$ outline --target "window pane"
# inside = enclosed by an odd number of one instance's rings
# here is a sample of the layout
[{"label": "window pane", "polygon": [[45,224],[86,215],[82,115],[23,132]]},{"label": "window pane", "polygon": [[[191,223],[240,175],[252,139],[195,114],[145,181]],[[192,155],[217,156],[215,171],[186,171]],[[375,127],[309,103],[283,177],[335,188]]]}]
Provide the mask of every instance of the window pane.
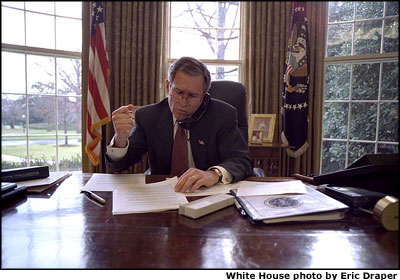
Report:
[{"label": "window pane", "polygon": [[2,136],[13,135],[26,135],[26,103],[25,96],[8,94],[2,94],[2,108],[1,112],[2,130]]},{"label": "window pane", "polygon": [[354,64],[353,69],[353,82],[352,87],[353,91],[352,96],[352,100],[378,100],[379,77],[380,65],[378,62],[373,64]]},{"label": "window pane", "polygon": [[384,53],[393,52],[398,52],[398,42],[399,38],[398,23],[398,18],[393,18],[391,19],[387,19],[385,20],[384,33],[384,42],[383,51]]},{"label": "window pane", "polygon": [[57,18],[56,23],[57,29],[56,27],[57,35],[56,48],[60,50],[72,51],[81,52],[82,38],[82,29],[81,24],[82,26],[81,20],[70,19],[66,18]]},{"label": "window pane", "polygon": [[393,153],[399,153],[398,145],[384,144],[379,144],[378,147],[378,153],[388,154]]},{"label": "window pane", "polygon": [[373,154],[375,153],[374,148],[375,148],[375,144],[371,143],[350,143],[349,148],[349,154],[348,165],[350,165],[363,156],[367,154]]},{"label": "window pane", "polygon": [[29,114],[29,130],[30,135],[39,134],[56,134],[56,121],[55,100],[55,96],[28,96]]},{"label": "window pane", "polygon": [[56,15],[71,17],[78,18],[80,19],[82,16],[82,2],[78,2],[69,1],[61,2],[57,1],[59,2],[55,2],[56,6]]},{"label": "window pane", "polygon": [[57,77],[58,95],[67,95],[71,96],[76,95],[81,95],[81,59],[57,58]]},{"label": "window pane", "polygon": [[29,147],[30,161],[31,165],[49,165],[50,171],[56,171],[56,136],[34,136],[29,138]]},{"label": "window pane", "polygon": [[27,69],[28,89],[28,93],[55,94],[55,63],[53,57],[40,56],[32,55],[27,55]]},{"label": "window pane", "polygon": [[384,2],[376,1],[372,1],[370,2],[356,2],[356,18],[357,20],[364,19],[368,19],[381,17],[383,16],[383,12]]},{"label": "window pane", "polygon": [[206,28],[215,27],[236,28],[240,28],[239,2],[200,2],[181,1],[177,2],[172,2],[171,27],[189,27]]},{"label": "window pane", "polygon": [[2,142],[1,146],[2,150],[2,169],[7,169],[25,167],[27,166],[27,142],[25,137],[16,137],[4,136],[4,138],[2,134]]},{"label": "window pane", "polygon": [[[78,171],[82,169],[81,143],[81,136],[72,136],[59,136],[58,140],[59,146],[59,171],[67,170],[71,171],[75,170]],[[64,143],[68,143],[67,145]]]},{"label": "window pane", "polygon": [[178,58],[182,56],[192,56],[201,59],[224,59],[235,60],[239,59],[239,31],[240,23],[239,2],[171,2],[172,9],[171,16],[171,58]]},{"label": "window pane", "polygon": [[379,141],[398,142],[398,125],[399,121],[398,116],[398,103],[382,103],[380,107],[380,116],[379,137]]},{"label": "window pane", "polygon": [[327,56],[329,57],[346,56],[351,55],[352,40],[353,26],[352,24],[341,24],[339,25],[329,25],[328,28],[327,35],[328,39],[327,44]]},{"label": "window pane", "polygon": [[[81,97],[74,97],[60,96],[57,98],[58,102],[58,114],[59,112],[58,121],[58,125],[59,133],[68,134],[81,134]],[[69,143],[63,143],[67,145]]]},{"label": "window pane", "polygon": [[[29,46],[46,48],[53,49],[55,48],[54,29],[54,17],[52,16],[45,15],[27,12],[26,14],[27,24],[26,23],[27,28],[26,41],[27,39],[26,45]],[[43,36],[44,33],[47,36]]]},{"label": "window pane", "polygon": [[34,1],[26,1],[25,4],[26,10],[44,13],[50,14],[54,14],[54,2],[48,1],[44,2]]},{"label": "window pane", "polygon": [[325,103],[324,113],[323,120],[323,138],[342,139],[347,139],[348,112],[348,107],[349,107],[348,103]]},{"label": "window pane", "polygon": [[26,88],[25,77],[25,57],[23,54],[8,52],[2,52],[2,81],[1,85],[2,89],[2,93],[25,93],[26,91],[25,86]]},{"label": "window pane", "polygon": [[329,2],[328,21],[329,22],[337,22],[353,20],[354,16],[353,17],[354,11],[354,2]]},{"label": "window pane", "polygon": [[24,12],[20,10],[13,9],[4,7],[3,6],[1,10],[2,20],[2,24],[1,28],[2,32],[1,38],[3,43],[13,44],[20,45],[25,45],[24,32]]},{"label": "window pane", "polygon": [[344,142],[328,141],[323,141],[322,164],[322,168],[321,172],[322,174],[335,171],[341,170],[345,168],[346,150],[346,145]]},{"label": "window pane", "polygon": [[386,2],[386,16],[398,15],[399,14],[398,7],[398,1],[389,1],[391,2]]},{"label": "window pane", "polygon": [[325,100],[349,100],[351,65],[349,64],[337,64],[333,65],[328,65],[326,68],[325,81],[326,79],[325,86]]},{"label": "window pane", "polygon": [[380,53],[381,40],[382,34],[382,20],[372,20],[374,21],[363,22],[355,24],[355,34],[354,53],[355,55],[362,54],[369,54]]},{"label": "window pane", "polygon": [[398,63],[396,62],[392,62],[388,63],[383,63],[382,83],[381,94],[381,99],[386,100],[398,100],[398,74],[399,76],[398,69]]},{"label": "window pane", "polygon": [[350,138],[356,140],[370,140],[374,141],[376,135],[377,113],[377,105],[374,103],[352,103],[351,108],[351,117],[350,134]]}]

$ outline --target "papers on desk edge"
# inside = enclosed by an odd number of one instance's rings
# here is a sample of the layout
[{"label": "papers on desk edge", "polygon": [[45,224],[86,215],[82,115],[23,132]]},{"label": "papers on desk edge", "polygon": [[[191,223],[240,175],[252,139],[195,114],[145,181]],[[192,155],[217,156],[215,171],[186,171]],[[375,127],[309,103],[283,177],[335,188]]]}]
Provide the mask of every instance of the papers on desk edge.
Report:
[{"label": "papers on desk edge", "polygon": [[59,183],[60,183],[70,176],[71,176],[71,173],[63,171],[59,171],[61,172],[50,172],[49,177],[44,178],[17,182],[18,187],[23,186],[27,188],[27,192],[30,193],[40,193],[49,188],[54,186]]},{"label": "papers on desk edge", "polygon": [[252,223],[261,223],[270,224],[288,222],[315,221],[336,221],[345,219],[345,214],[350,207],[320,192],[309,186],[305,185],[307,192],[303,194],[284,194],[266,195],[244,196],[236,196],[236,191],[234,190],[230,192],[235,195],[237,200],[244,210]]}]

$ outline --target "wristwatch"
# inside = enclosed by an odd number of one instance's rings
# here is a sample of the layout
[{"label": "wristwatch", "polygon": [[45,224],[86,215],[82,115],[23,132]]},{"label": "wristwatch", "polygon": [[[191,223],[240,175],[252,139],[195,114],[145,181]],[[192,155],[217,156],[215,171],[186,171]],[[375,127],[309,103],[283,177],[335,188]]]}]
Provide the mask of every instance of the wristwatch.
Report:
[{"label": "wristwatch", "polygon": [[213,171],[218,175],[219,179],[218,182],[222,181],[222,177],[223,177],[222,173],[219,169],[215,168],[214,168],[209,169]]}]

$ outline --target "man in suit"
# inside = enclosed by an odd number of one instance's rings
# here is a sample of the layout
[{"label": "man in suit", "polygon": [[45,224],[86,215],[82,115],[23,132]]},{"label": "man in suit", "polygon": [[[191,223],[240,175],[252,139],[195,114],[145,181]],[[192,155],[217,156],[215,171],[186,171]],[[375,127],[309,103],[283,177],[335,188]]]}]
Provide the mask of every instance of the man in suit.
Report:
[{"label": "man in suit", "polygon": [[168,71],[168,78],[165,82],[165,87],[168,97],[158,103],[144,106],[135,111],[135,127],[131,115],[133,105],[122,106],[112,113],[112,118],[115,134],[107,150],[106,161],[112,171],[117,172],[125,169],[139,161],[144,153],[148,152],[149,163],[152,174],[171,174],[171,169],[175,169],[172,165],[174,136],[179,126],[184,128],[185,140],[188,152],[187,165],[188,169],[182,174],[172,174],[180,176],[174,191],[184,192],[188,191],[192,192],[202,186],[210,187],[221,181],[225,184],[238,181],[252,175],[252,159],[249,153],[248,147],[239,130],[236,109],[225,102],[210,98],[207,92],[210,86],[211,80],[210,74],[205,64],[196,59],[189,57],[182,57],[171,65]]}]

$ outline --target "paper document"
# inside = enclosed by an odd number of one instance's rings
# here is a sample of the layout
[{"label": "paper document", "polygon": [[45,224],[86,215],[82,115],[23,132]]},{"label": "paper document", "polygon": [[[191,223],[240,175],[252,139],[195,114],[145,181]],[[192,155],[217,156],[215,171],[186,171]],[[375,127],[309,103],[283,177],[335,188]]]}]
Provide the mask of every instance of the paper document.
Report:
[{"label": "paper document", "polygon": [[238,182],[231,184],[227,184],[219,183],[211,187],[207,187],[203,186],[198,189],[194,192],[193,193],[187,192],[183,193],[186,197],[205,196],[228,193],[233,189],[237,189],[239,186],[240,182]]},{"label": "paper document", "polygon": [[40,193],[49,188],[63,181],[70,176],[72,174],[66,171],[60,171],[58,172],[51,172],[49,173],[49,177],[24,181],[17,182],[18,187],[22,186],[26,187],[28,192]]},{"label": "paper document", "polygon": [[245,181],[241,181],[237,191],[237,196],[252,196],[265,195],[288,194],[306,194],[307,192],[305,185],[299,180],[292,180],[294,181],[276,182],[259,182]]},{"label": "paper document", "polygon": [[94,173],[87,183],[81,190],[98,191],[113,191],[114,187],[118,185],[145,184],[145,174],[112,174]]},{"label": "paper document", "polygon": [[142,213],[164,211],[174,209],[179,209],[179,205],[184,204],[188,202],[184,194],[175,192],[174,188],[179,179],[175,178],[170,179],[156,183],[148,184],[137,184],[133,185],[121,184],[116,185],[113,191],[113,214]]}]

